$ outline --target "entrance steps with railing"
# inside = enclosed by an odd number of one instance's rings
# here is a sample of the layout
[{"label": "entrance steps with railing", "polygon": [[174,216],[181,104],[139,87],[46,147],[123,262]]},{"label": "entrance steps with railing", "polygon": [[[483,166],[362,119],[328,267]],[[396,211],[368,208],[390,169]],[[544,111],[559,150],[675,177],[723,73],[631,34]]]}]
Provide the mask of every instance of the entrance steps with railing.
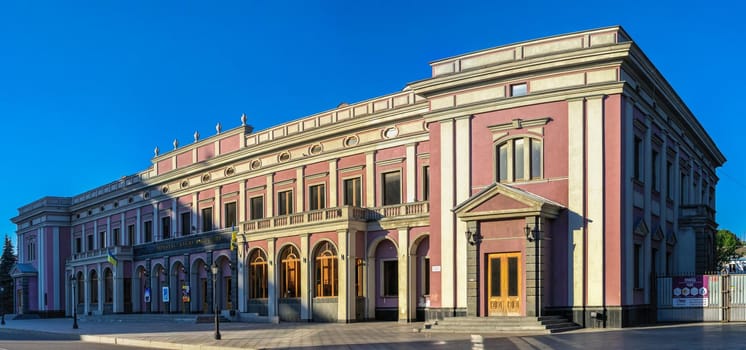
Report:
[{"label": "entrance steps with railing", "polygon": [[423,331],[428,332],[455,333],[525,333],[548,334],[573,330],[581,328],[580,326],[567,320],[563,317],[559,316],[525,317],[513,316],[507,317],[446,317],[445,319],[425,324]]}]

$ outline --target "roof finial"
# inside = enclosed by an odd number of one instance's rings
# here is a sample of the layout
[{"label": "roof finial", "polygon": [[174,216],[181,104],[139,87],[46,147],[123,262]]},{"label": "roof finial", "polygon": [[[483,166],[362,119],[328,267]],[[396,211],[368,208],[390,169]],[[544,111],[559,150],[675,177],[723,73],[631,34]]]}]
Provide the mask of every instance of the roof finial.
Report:
[{"label": "roof finial", "polygon": [[194,136],[194,142],[197,142],[199,139],[200,135],[198,131],[195,131]]},{"label": "roof finial", "polygon": [[159,153],[159,148],[157,145],[154,150],[154,157],[158,157]]},{"label": "roof finial", "polygon": [[245,126],[246,124],[247,117],[245,113],[243,113],[241,117],[242,126]]},{"label": "roof finial", "polygon": [[221,124],[219,121],[218,124],[217,122],[215,129],[216,127],[217,134],[220,134],[222,129]]},{"label": "roof finial", "polygon": [[173,143],[174,149],[177,149],[179,144],[177,139],[174,139]]}]

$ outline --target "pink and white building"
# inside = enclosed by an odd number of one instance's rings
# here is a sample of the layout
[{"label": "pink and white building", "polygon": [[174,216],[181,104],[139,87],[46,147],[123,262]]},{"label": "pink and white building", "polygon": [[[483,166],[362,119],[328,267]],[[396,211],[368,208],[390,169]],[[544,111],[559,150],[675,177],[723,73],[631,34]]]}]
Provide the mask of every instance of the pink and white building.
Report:
[{"label": "pink and white building", "polygon": [[560,314],[581,325],[620,327],[654,320],[652,276],[659,273],[697,273],[713,267],[716,170],[726,159],[678,95],[621,27],[610,27],[507,45],[432,62],[432,77],[409,84],[400,92],[337,108],[254,133],[243,117],[240,126],[191,142],[154,156],[151,168],[73,197],[46,197],[18,209],[17,228],[20,263],[13,270],[17,313],[71,314],[74,306],[80,314],[173,312],[210,313],[214,276],[218,308],[237,317],[344,322],[384,319],[407,321],[459,316],[526,316]]}]

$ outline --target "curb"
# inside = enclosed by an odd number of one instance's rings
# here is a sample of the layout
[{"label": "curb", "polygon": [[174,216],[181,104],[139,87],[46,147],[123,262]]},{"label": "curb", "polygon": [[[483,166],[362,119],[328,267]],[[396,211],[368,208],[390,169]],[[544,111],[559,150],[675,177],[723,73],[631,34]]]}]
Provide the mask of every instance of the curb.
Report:
[{"label": "curb", "polygon": [[[138,339],[105,336],[85,335],[80,335],[80,340],[84,342],[104,344],[120,345],[173,350],[228,350],[239,349],[236,347],[230,347],[218,345],[196,344],[184,344]],[[253,348],[247,348],[241,347],[240,349],[257,350]]]}]

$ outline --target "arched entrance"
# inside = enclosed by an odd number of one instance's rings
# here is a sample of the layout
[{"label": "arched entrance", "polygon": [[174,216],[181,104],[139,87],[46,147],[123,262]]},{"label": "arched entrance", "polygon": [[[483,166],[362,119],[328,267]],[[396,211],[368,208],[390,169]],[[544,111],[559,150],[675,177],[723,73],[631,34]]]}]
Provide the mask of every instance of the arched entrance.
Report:
[{"label": "arched entrance", "polygon": [[189,276],[185,266],[181,261],[175,261],[172,265],[169,284],[171,291],[171,305],[170,312],[183,313],[188,312],[191,298],[191,288],[189,284],[188,277]]},{"label": "arched entrance", "polygon": [[218,306],[218,310],[232,310],[235,302],[236,297],[233,292],[233,284],[235,282],[232,277],[230,260],[227,256],[221,255],[215,261],[218,267],[217,282],[215,286]]},{"label": "arched entrance", "polygon": [[301,293],[301,286],[300,255],[298,249],[293,245],[286,245],[280,249],[279,260],[280,261],[277,281],[278,301],[278,311],[279,319],[283,321],[300,321]]},{"label": "arched entrance", "polygon": [[369,269],[373,271],[369,276],[369,292],[368,296],[373,303],[374,317],[377,320],[385,320],[392,321],[398,319],[399,298],[398,291],[399,290],[398,261],[397,253],[398,249],[395,243],[391,240],[385,237],[373,243],[371,247],[371,254],[372,270],[369,265]]},{"label": "arched entrance", "polygon": [[415,279],[409,284],[414,287],[414,292],[410,297],[411,300],[410,305],[415,305],[414,310],[415,314],[413,319],[417,321],[425,321],[425,310],[430,304],[430,258],[429,251],[430,253],[429,235],[421,235],[415,239],[411,246],[410,253],[412,260],[409,264],[414,264],[414,273],[410,273],[410,279]]},{"label": "arched entrance", "polygon": [[314,250],[313,259],[313,291],[312,318],[314,321],[329,322],[335,322],[338,318],[338,301],[339,287],[338,278],[339,264],[337,250],[333,243],[329,241],[323,241],[318,244]]},{"label": "arched entrance", "polygon": [[[208,277],[207,272],[208,268],[204,260],[200,259],[196,259],[191,263],[190,277],[191,301],[190,303],[191,311],[197,313],[206,313],[211,312],[211,307],[209,303],[211,296],[208,295]],[[210,280],[209,283],[213,283]]]},{"label": "arched entrance", "polygon": [[89,273],[89,313],[93,312],[94,310],[98,310],[99,302],[100,302],[99,297],[99,287],[98,274],[96,270],[92,269]]},{"label": "arched entrance", "polygon": [[108,267],[104,269],[104,293],[103,300],[104,304],[103,313],[108,314],[113,313],[114,291],[113,271]]},{"label": "arched entrance", "polygon": [[163,294],[163,287],[167,287],[167,281],[166,270],[161,264],[157,264],[153,266],[151,274],[151,312],[156,313],[166,313],[166,305],[164,301]]},{"label": "arched entrance", "polygon": [[248,282],[247,286],[248,290],[248,312],[264,316],[268,315],[268,261],[265,252],[259,248],[255,248],[249,255],[246,264],[248,267]]}]

